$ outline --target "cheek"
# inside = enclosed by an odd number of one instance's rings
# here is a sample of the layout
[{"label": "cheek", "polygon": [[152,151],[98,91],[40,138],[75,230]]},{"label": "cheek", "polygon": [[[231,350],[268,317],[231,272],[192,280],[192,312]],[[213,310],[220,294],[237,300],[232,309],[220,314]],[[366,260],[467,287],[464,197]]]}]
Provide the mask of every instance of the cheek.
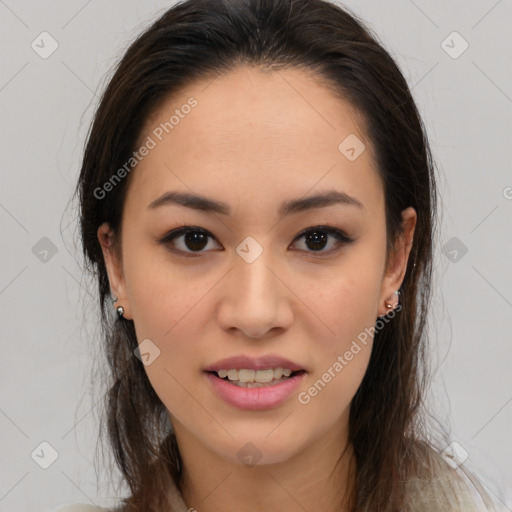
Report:
[{"label": "cheek", "polygon": [[176,338],[176,332],[192,326],[199,326],[196,307],[207,290],[212,287],[214,283],[209,283],[207,278],[200,280],[192,280],[186,270],[180,269],[167,258],[163,250],[145,247],[128,241],[126,246],[125,275],[127,291],[139,341],[146,338],[157,340],[165,346],[170,339]]},{"label": "cheek", "polygon": [[198,342],[204,338],[204,333],[207,328],[205,322],[208,316],[205,310],[206,302],[200,300],[206,295],[204,289],[195,288],[180,275],[169,271],[159,272],[154,265],[147,273],[139,272],[133,274],[130,292],[130,300],[136,333],[139,344],[145,340],[151,340],[149,346],[157,355],[153,362],[144,368],[152,387],[166,407],[170,411],[182,422],[186,423],[187,417],[204,417],[204,411],[200,405],[206,401],[201,395],[200,350],[198,353]]},{"label": "cheek", "polygon": [[208,317],[204,311],[205,301],[201,301],[206,291],[213,286],[213,282],[209,284],[206,278],[200,286],[192,284],[184,272],[177,272],[161,255],[152,256],[151,251],[143,251],[131,246],[126,252],[125,267],[125,279],[137,338],[142,353],[149,352],[151,361],[144,368],[153,388],[168,409],[174,411],[192,411],[197,403],[191,399],[190,393],[195,396],[196,377],[200,374],[200,365],[196,341],[204,338],[205,321]]},{"label": "cheek", "polygon": [[[333,421],[350,403],[361,383],[367,369],[372,350],[374,329],[377,318],[376,312],[381,282],[381,260],[361,255],[348,262],[346,269],[337,269],[328,285],[310,287],[308,306],[315,315],[310,315],[311,319],[309,338],[315,340],[315,373],[310,379],[305,393],[299,401],[307,407],[318,410],[318,414],[327,414]],[[322,322],[314,321],[313,316],[320,318]]]},{"label": "cheek", "polygon": [[367,369],[373,345],[373,330],[376,320],[374,314],[372,294],[376,294],[374,285],[340,280],[340,286],[330,291],[319,294],[313,307],[322,312],[325,323],[330,327],[327,331],[324,326],[321,331],[328,334],[321,335],[319,330],[312,329],[310,337],[315,340],[315,364],[314,373],[308,377],[306,387],[298,397],[298,402],[305,407],[311,417],[322,416],[326,424],[334,423],[349,406],[362,381]]},{"label": "cheek", "polygon": [[[381,283],[380,267],[378,263],[354,257],[354,264],[347,263],[347,265],[332,272],[329,279],[322,284],[312,281],[308,282],[307,304],[313,314],[322,321],[324,336],[320,337],[324,344],[325,352],[331,357],[339,352],[343,352],[349,347],[352,340],[357,338],[360,333],[364,333],[367,328],[374,326],[377,318],[376,313]],[[316,340],[319,337],[317,331]]]}]

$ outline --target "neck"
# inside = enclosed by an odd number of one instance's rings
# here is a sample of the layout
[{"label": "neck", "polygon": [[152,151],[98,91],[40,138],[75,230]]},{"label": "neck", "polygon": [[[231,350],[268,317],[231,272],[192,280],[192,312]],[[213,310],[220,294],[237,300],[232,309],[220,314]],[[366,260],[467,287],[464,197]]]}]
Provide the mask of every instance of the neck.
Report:
[{"label": "neck", "polygon": [[250,512],[256,510],[285,510],[289,512],[303,512],[307,510],[321,510],[325,512],[348,512],[347,501],[354,489],[355,469],[355,460],[352,447],[346,440],[340,442],[340,429],[333,429],[314,443],[301,449],[290,458],[273,464],[249,466],[228,460],[209,450],[196,439],[178,429],[176,433],[183,463],[182,475],[179,485],[184,500],[189,510],[195,509],[201,512]]}]

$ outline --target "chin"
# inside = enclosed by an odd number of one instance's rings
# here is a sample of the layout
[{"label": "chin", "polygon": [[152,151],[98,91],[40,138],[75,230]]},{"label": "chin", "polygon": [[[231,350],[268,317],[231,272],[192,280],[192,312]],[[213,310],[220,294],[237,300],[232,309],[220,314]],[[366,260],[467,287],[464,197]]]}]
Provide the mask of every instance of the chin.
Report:
[{"label": "chin", "polygon": [[[293,446],[287,447],[278,439],[274,440],[267,438],[269,431],[265,430],[264,432],[259,432],[258,435],[252,436],[245,435],[239,440],[230,440],[229,445],[224,453],[219,453],[219,455],[233,463],[249,467],[263,466],[282,463],[294,457],[299,447],[293,442]],[[217,446],[216,451],[219,451]]]}]

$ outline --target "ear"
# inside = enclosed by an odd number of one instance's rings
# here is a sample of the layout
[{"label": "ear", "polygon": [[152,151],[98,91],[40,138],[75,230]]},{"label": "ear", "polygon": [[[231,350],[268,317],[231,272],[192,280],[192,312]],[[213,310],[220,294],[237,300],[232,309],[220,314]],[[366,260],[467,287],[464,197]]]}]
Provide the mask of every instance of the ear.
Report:
[{"label": "ear", "polygon": [[413,243],[413,239],[417,218],[416,211],[411,206],[401,212],[402,220],[402,231],[390,255],[386,270],[383,279],[379,301],[378,312],[378,316],[383,316],[389,311],[386,307],[385,302],[396,305],[399,299],[394,294],[395,291],[399,290],[405,276],[409,256]]},{"label": "ear", "polygon": [[115,247],[113,243],[113,234],[108,223],[104,222],[98,229],[97,234],[101,247],[108,275],[109,282],[112,295],[118,298],[113,307],[123,306],[124,310],[123,318],[130,320],[132,319],[129,302],[126,291],[126,287],[122,265],[120,249]]}]

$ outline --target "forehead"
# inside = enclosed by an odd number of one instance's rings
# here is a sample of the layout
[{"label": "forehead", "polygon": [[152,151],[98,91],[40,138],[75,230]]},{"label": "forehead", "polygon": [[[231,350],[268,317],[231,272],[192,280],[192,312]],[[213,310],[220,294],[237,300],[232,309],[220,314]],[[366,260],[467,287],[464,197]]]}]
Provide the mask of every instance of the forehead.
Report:
[{"label": "forehead", "polygon": [[[309,73],[296,69],[265,72],[246,66],[207,80],[197,81],[166,100],[146,121],[139,139],[139,146],[151,139],[153,147],[133,171],[131,189],[136,189],[135,199],[147,204],[166,189],[178,189],[228,200],[230,192],[249,193],[257,203],[259,193],[265,192],[265,198],[304,195],[311,189],[337,188],[352,195],[363,194],[375,202],[380,192],[380,181],[374,165],[370,142],[362,130],[363,119],[350,103],[335,95]],[[353,161],[344,153],[346,140],[366,145],[364,151]]]}]

